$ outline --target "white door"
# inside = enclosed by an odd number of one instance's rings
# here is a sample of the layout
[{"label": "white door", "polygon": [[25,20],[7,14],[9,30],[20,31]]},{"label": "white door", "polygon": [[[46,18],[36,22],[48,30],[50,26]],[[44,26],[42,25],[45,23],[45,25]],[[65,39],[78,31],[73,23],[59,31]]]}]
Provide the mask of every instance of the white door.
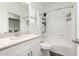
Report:
[{"label": "white door", "polygon": [[[55,44],[63,48],[58,51],[57,49],[57,51],[58,53],[70,56],[71,55],[75,55],[75,44],[71,41],[75,40],[75,21],[74,17],[75,19],[74,12],[74,8],[70,7],[66,8],[62,8],[58,10],[51,11],[47,13],[47,28],[46,28],[48,36],[48,40],[52,42],[52,44]],[[72,20],[69,20],[70,19]]]}]

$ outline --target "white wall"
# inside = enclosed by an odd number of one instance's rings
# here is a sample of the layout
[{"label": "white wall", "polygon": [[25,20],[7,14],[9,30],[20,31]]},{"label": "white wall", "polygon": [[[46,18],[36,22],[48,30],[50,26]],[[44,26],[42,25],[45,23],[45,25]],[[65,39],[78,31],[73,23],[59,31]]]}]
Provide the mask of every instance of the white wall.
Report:
[{"label": "white wall", "polygon": [[[77,2],[77,20],[76,24],[77,22],[76,27],[77,33],[76,31],[77,37],[75,38],[79,40],[79,2]],[[77,56],[79,56],[79,45],[77,43],[76,46],[77,51],[75,52],[77,52]]]},{"label": "white wall", "polygon": [[7,2],[0,2],[0,33],[8,32],[8,28],[9,30],[8,25],[9,27],[8,20],[8,12],[11,12],[12,13],[20,16],[21,23],[20,28],[21,28],[21,32],[23,32],[27,31],[27,27],[24,19],[23,18],[27,16],[27,8],[26,8],[18,3],[16,2],[9,2],[11,3]]},{"label": "white wall", "polygon": [[31,4],[30,2],[31,6],[41,12],[44,12],[45,7],[42,7],[44,6],[39,3],[41,2],[31,2]]},{"label": "white wall", "polygon": [[77,39],[79,39],[79,1],[77,4]]}]

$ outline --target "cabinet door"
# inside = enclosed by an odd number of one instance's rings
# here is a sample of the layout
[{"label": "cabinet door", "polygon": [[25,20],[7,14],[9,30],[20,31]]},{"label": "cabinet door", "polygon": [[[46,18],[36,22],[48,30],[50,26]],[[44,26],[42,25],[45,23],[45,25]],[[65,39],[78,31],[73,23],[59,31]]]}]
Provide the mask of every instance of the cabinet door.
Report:
[{"label": "cabinet door", "polygon": [[12,47],[6,49],[2,51],[0,51],[0,55],[3,56],[28,56],[39,55],[40,53],[39,54],[40,50],[39,52],[40,48],[39,45],[40,47],[40,39],[38,38],[34,38],[36,39],[33,39],[29,41],[16,45]]},{"label": "cabinet door", "polygon": [[[79,42],[79,2],[77,2],[77,23],[76,28],[77,26],[76,30],[77,28],[77,34],[76,38]],[[78,57],[79,55],[79,44],[76,44],[77,53],[76,51]]]},{"label": "cabinet door", "polygon": [[40,46],[41,45],[37,44],[33,46],[32,49],[33,56],[40,56],[41,53]]},{"label": "cabinet door", "polygon": [[28,56],[40,56],[41,52],[40,47],[40,38],[37,38],[31,41],[28,49],[26,50],[25,55]]},{"label": "cabinet door", "polygon": [[24,43],[17,45],[6,49],[1,51],[0,50],[0,55],[7,56],[17,56],[22,55],[26,53],[27,54],[25,51],[30,47],[26,45],[28,44],[27,43]]}]

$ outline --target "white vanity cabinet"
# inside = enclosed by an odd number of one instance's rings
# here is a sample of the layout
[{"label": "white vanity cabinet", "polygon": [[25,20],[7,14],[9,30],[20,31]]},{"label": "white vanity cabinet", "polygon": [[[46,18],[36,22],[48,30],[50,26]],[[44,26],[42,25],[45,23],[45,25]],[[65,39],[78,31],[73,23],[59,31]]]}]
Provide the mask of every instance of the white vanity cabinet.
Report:
[{"label": "white vanity cabinet", "polygon": [[38,37],[36,38],[34,38],[28,41],[23,42],[18,44],[5,49],[1,51],[0,50],[0,55],[3,56],[40,56],[40,38]]}]

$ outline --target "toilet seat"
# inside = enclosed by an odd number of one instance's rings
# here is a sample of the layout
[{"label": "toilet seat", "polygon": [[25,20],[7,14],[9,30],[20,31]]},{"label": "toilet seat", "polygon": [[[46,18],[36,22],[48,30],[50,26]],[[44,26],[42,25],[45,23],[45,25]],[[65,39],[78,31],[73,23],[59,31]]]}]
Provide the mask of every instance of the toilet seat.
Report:
[{"label": "toilet seat", "polygon": [[50,50],[51,48],[51,44],[50,44],[46,42],[42,43],[40,43],[41,48],[46,50]]}]

